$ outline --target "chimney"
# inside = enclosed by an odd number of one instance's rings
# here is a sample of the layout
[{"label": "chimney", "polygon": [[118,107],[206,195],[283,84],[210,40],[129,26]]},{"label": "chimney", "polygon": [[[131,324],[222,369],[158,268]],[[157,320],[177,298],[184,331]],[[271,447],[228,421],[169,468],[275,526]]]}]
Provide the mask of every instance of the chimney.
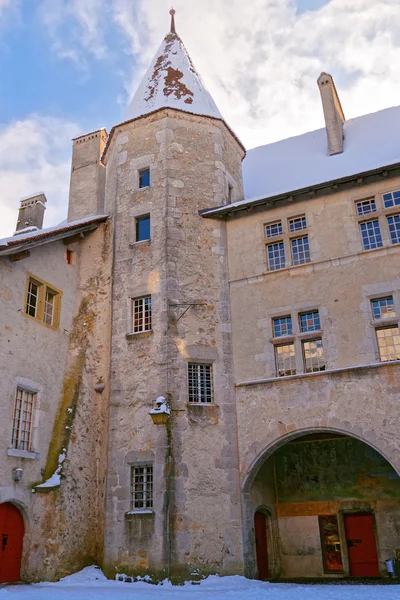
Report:
[{"label": "chimney", "polygon": [[37,229],[42,229],[44,216],[45,206],[47,200],[45,194],[42,192],[22,199],[18,215],[18,218],[14,235],[16,235]]},{"label": "chimney", "polygon": [[104,128],[78,137],[73,140],[70,188],[68,214],[67,221],[72,221],[104,213],[105,173],[105,168],[101,162],[101,157],[107,138],[107,132]]},{"label": "chimney", "polygon": [[343,152],[343,124],[345,120],[344,114],[341,105],[332,76],[324,72],[322,72],[317,81],[320,91],[324,114],[328,144],[328,149],[329,155],[334,155]]}]

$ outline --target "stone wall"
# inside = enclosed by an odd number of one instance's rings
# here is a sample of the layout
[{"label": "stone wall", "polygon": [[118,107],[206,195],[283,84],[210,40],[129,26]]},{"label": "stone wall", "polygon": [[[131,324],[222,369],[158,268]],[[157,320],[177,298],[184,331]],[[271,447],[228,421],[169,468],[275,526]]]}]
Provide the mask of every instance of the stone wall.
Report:
[{"label": "stone wall", "polygon": [[[170,560],[174,576],[186,575],[196,568],[202,573],[213,572],[232,573],[241,571],[241,532],[237,461],[235,406],[233,391],[225,224],[202,220],[197,211],[227,201],[230,184],[235,197],[242,197],[240,161],[244,153],[222,122],[165,110],[118,127],[107,154],[107,210],[114,213],[115,243],[111,401],[106,548],[107,572],[150,572],[164,577]],[[146,461],[154,464],[154,510],[152,515],[125,515],[132,508],[130,498],[130,465]],[[187,360],[213,363],[215,402],[212,406],[188,406],[187,383]],[[172,407],[171,426],[172,462],[167,462],[167,433],[163,426],[154,426],[148,413],[159,394],[169,397]],[[132,298],[152,295],[152,333],[132,334]],[[135,243],[135,217],[151,214],[151,241]],[[138,169],[150,167],[151,184],[149,188],[138,190]]]}]

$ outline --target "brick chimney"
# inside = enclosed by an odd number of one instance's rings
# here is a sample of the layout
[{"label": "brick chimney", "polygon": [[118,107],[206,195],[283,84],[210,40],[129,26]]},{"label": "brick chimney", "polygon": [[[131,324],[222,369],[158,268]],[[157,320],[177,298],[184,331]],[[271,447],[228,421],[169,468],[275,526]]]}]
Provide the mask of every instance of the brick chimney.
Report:
[{"label": "brick chimney", "polygon": [[17,221],[15,235],[17,235],[28,230],[42,229],[44,216],[45,206],[47,200],[45,194],[42,192],[23,199],[22,198]]},{"label": "brick chimney", "polygon": [[332,76],[328,73],[322,72],[317,81],[321,96],[325,121],[328,145],[328,149],[329,155],[334,155],[343,152],[343,125],[345,118]]}]

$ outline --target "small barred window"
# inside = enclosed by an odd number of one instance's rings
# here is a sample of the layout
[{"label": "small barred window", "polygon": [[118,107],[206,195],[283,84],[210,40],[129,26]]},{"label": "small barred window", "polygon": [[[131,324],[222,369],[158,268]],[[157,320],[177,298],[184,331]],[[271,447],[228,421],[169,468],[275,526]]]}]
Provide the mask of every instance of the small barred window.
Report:
[{"label": "small barred window", "polygon": [[13,424],[11,446],[14,449],[27,451],[31,451],[33,417],[35,398],[35,394],[17,388],[14,410]]},{"label": "small barred window", "polygon": [[212,368],[212,364],[188,363],[188,387],[189,403],[213,403],[213,391]]},{"label": "small barred window", "polygon": [[136,465],[131,467],[131,510],[151,510],[153,507],[153,465]]}]

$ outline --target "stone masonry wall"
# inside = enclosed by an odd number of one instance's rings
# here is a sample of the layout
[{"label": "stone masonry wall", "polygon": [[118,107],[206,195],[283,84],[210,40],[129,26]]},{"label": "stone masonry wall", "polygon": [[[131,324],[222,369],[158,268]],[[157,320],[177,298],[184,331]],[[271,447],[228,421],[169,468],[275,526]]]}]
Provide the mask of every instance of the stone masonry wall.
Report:
[{"label": "stone masonry wall", "polygon": [[[214,120],[166,110],[118,127],[108,152],[106,201],[108,210],[114,214],[115,242],[111,398],[106,546],[106,567],[109,574],[121,571],[134,573],[149,572],[164,576],[170,555],[173,574],[189,574],[195,567],[201,572],[239,572],[241,568],[241,531],[237,464],[235,407],[233,394],[228,291],[226,280],[226,241],[224,224],[202,220],[197,211],[227,201],[229,185],[233,186],[233,197],[241,197],[242,191],[240,163],[243,152],[223,124]],[[187,360],[212,362],[214,370],[215,402],[212,406],[187,406]],[[125,514],[132,508],[130,498],[130,469],[132,464],[154,464],[154,510],[152,514]],[[172,463],[167,463],[167,432],[164,426],[154,426],[148,413],[156,397],[161,394],[170,398],[172,408],[171,427]],[[132,335],[132,298],[152,294],[152,332]],[[147,214],[151,217],[151,241],[135,243],[135,218]],[[138,170],[150,166],[151,184],[148,189],[138,190]],[[167,481],[169,471],[171,509],[168,514]]]}]

